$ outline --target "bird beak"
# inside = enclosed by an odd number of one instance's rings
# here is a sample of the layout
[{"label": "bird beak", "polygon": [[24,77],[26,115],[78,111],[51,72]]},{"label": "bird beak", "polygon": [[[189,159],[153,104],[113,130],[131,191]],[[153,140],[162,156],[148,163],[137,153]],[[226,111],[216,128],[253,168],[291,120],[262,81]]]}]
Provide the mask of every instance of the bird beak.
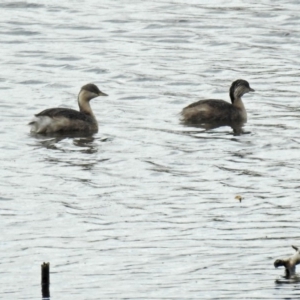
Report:
[{"label": "bird beak", "polygon": [[98,94],[98,96],[107,96],[109,95],[100,91]]},{"label": "bird beak", "polygon": [[251,92],[255,92],[255,90],[249,87],[249,91]]}]

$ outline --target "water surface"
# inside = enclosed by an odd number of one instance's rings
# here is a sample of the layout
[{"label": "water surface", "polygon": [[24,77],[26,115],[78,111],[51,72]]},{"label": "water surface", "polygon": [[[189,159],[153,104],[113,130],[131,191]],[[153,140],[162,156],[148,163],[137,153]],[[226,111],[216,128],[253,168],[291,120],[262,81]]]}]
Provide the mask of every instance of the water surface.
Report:
[{"label": "water surface", "polygon": [[[300,284],[276,285],[273,281],[284,272],[273,268],[275,258],[292,254],[291,244],[299,245],[299,156],[300,138],[299,79],[300,23],[297,1],[218,1],[209,2],[187,0],[142,2],[132,1],[52,1],[46,4],[39,1],[1,1],[0,57],[2,69],[0,76],[0,103],[2,112],[1,145],[1,236],[0,267],[1,277],[0,298],[40,299],[40,265],[44,260],[51,263],[51,298],[73,299],[299,299]],[[248,113],[247,134],[235,137],[229,127],[208,131],[182,126],[179,121],[179,111],[188,104],[207,97],[229,100],[228,90],[232,81],[240,78],[247,79],[257,92],[243,96]],[[109,97],[93,100],[92,105],[99,122],[99,132],[91,136],[33,136],[26,125],[34,114],[48,107],[62,106],[76,108],[76,98],[81,86],[89,82],[95,82]],[[242,202],[235,200],[236,194],[243,197]]]}]

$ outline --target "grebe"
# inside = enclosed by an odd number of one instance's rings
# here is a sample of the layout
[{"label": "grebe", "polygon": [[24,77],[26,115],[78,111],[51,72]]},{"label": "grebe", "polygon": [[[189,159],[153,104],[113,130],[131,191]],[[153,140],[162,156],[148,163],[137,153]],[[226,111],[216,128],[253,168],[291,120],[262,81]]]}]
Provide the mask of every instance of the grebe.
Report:
[{"label": "grebe", "polygon": [[292,246],[296,251],[297,252],[293,255],[287,258],[282,259],[278,259],[274,262],[274,266],[277,268],[280,266],[284,266],[285,268],[285,276],[287,279],[295,275],[296,269],[296,265],[300,263],[300,250],[298,247],[294,246]]},{"label": "grebe", "polygon": [[230,88],[229,93],[231,101],[231,104],[223,100],[215,100],[211,99],[207,100],[201,100],[197,102],[191,104],[183,109],[181,113],[182,117],[182,122],[187,125],[202,125],[204,128],[209,129],[227,125],[233,127],[233,128],[237,125],[243,126],[242,125],[247,122],[247,114],[243,103],[241,97],[246,93],[255,91],[252,89],[247,81],[240,79],[233,82]]},{"label": "grebe", "polygon": [[83,86],[80,91],[78,95],[78,99],[79,111],[71,109],[65,108],[53,108],[47,109],[35,115],[34,119],[28,124],[31,126],[31,132],[38,133],[70,132],[79,131],[98,132],[98,124],[90,105],[90,100],[99,96],[108,96],[108,95],[100,91],[98,87],[94,84],[90,83]]}]

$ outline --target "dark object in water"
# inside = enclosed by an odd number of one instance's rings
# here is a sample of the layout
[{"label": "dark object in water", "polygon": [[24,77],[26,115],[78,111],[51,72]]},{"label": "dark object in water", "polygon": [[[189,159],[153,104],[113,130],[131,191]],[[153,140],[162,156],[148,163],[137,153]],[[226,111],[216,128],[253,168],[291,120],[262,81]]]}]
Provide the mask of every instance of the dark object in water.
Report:
[{"label": "dark object in water", "polygon": [[50,298],[50,292],[49,288],[50,282],[50,263],[46,263],[44,262],[41,266],[41,279],[42,293],[42,297],[45,298]]}]

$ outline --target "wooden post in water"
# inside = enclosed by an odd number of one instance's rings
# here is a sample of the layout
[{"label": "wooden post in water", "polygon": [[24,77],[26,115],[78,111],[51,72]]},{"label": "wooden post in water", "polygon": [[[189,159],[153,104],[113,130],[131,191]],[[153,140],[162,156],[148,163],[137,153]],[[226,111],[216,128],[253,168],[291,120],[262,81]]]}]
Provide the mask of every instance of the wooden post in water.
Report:
[{"label": "wooden post in water", "polygon": [[49,288],[50,282],[50,263],[46,263],[44,262],[41,266],[41,277],[42,293],[42,297],[45,298],[50,298],[50,292]]}]

